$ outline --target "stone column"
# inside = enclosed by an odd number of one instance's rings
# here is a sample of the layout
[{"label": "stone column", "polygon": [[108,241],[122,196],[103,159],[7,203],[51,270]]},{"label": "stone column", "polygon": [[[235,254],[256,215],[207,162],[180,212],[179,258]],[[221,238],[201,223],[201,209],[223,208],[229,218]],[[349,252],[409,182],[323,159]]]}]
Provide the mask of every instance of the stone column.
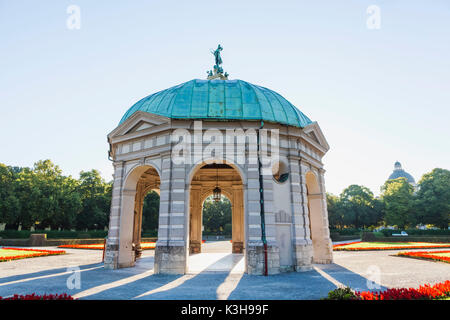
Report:
[{"label": "stone column", "polygon": [[[247,164],[247,192],[248,214],[248,238],[246,251],[247,257],[247,273],[252,274],[264,274],[264,269],[265,257],[264,248],[262,240],[261,221],[260,191],[259,172],[257,164]],[[267,268],[269,274],[279,273],[279,252],[276,243],[276,239],[275,218],[273,212],[273,205],[272,176],[263,177],[265,221],[265,226],[267,246]]]},{"label": "stone column", "polygon": [[247,245],[245,250],[247,258],[247,274],[258,274],[260,275],[264,273],[264,251],[261,236],[260,200],[259,183],[259,179],[258,164],[249,164],[246,166],[247,172],[246,200],[247,202],[247,221],[246,225],[247,229]]},{"label": "stone column", "polygon": [[232,253],[243,253],[244,245],[244,217],[243,194],[243,190],[242,185],[232,185],[232,199],[230,199],[232,202]]},{"label": "stone column", "polygon": [[108,236],[106,244],[104,265],[105,269],[114,269],[118,268],[119,235],[120,225],[120,212],[121,196],[123,179],[124,171],[124,162],[119,161],[113,163],[114,169],[114,176],[112,194],[112,198],[110,212],[110,218],[108,232]]},{"label": "stone column", "polygon": [[267,252],[268,274],[276,274],[280,272],[279,248],[277,242],[276,234],[275,215],[273,211],[273,183],[274,183],[272,175],[264,175],[263,178],[264,200],[264,204],[265,230],[267,245]]},{"label": "stone column", "polygon": [[189,216],[190,226],[189,253],[201,253],[202,237],[202,215],[201,190],[201,186],[196,185],[192,185],[190,192],[190,211]]},{"label": "stone column", "polygon": [[322,212],[321,218],[322,232],[323,254],[317,259],[316,263],[323,263],[325,264],[332,263],[333,259],[332,255],[333,251],[332,242],[330,237],[329,226],[328,213],[327,208],[326,193],[324,176],[325,170],[319,169],[318,173],[319,187],[321,191],[320,199],[321,205],[321,214]]},{"label": "stone column", "polygon": [[135,202],[134,215],[133,238],[133,242],[135,246],[134,251],[135,249],[135,257],[138,258],[142,255],[141,241],[142,219],[143,204],[145,197],[145,182],[139,181],[137,187]]},{"label": "stone column", "polygon": [[312,266],[312,242],[310,237],[307,201],[307,197],[305,179],[303,173],[307,168],[300,165],[301,162],[297,156],[292,156],[288,158],[290,174],[291,192],[292,222],[293,222],[293,249],[295,260],[295,271],[304,271],[311,270]]},{"label": "stone column", "polygon": [[186,182],[186,169],[184,165],[176,165],[172,163],[170,154],[163,156],[162,163],[161,185],[160,192],[160,210],[158,234],[158,239],[155,250],[155,273],[170,274],[186,274],[187,253],[186,235],[186,225],[188,220],[186,216],[188,213],[185,207],[186,196],[189,192],[185,190]]}]

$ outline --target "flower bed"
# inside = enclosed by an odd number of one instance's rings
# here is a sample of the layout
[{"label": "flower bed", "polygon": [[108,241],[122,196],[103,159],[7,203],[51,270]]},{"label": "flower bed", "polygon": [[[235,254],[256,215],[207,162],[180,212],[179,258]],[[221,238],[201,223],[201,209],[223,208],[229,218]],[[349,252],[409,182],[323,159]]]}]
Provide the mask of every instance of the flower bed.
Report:
[{"label": "flower bed", "polygon": [[46,250],[36,249],[14,248],[8,248],[4,247],[0,249],[0,262],[15,260],[27,258],[38,257],[42,256],[57,255],[65,254],[66,252],[63,250]]},{"label": "flower bed", "polygon": [[349,287],[341,287],[329,292],[327,298],[323,298],[326,300],[437,300],[448,299],[450,296],[450,280],[432,285],[428,284],[420,286],[418,289],[414,288],[393,288],[378,292],[364,291],[365,292],[354,291]]},{"label": "flower bed", "polygon": [[38,295],[34,293],[33,294],[21,295],[16,294],[10,297],[6,297],[4,298],[0,296],[0,300],[74,300],[74,298],[66,293],[62,294],[50,294]]},{"label": "flower bed", "polygon": [[333,248],[334,251],[360,251],[383,250],[390,250],[413,249],[419,249],[442,248],[450,248],[450,243],[435,243],[413,242],[396,243],[376,242],[354,242],[350,243],[334,245]]},{"label": "flower bed", "polygon": [[413,288],[396,288],[388,289],[382,292],[374,293],[369,291],[363,292],[355,292],[356,298],[359,300],[423,300],[444,299],[450,296],[450,280],[433,285],[426,284],[421,286],[417,289]]},{"label": "flower bed", "polygon": [[[104,248],[104,244],[87,244],[85,245],[62,245],[57,247],[62,248],[81,249],[98,250],[103,250]],[[144,250],[155,249],[156,243],[157,242],[141,242],[141,246],[142,250]]]},{"label": "flower bed", "polygon": [[396,255],[400,256],[409,257],[414,258],[428,260],[440,261],[450,263],[450,250],[447,250],[443,251],[430,251],[408,252],[401,252]]}]

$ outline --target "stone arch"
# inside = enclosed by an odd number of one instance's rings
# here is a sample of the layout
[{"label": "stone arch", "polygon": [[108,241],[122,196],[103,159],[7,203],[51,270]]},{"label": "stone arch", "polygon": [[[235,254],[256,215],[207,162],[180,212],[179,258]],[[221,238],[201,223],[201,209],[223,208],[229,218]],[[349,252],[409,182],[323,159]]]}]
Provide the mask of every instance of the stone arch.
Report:
[{"label": "stone arch", "polygon": [[139,164],[130,169],[124,179],[123,183],[122,192],[120,196],[120,212],[119,235],[118,268],[133,266],[135,261],[140,255],[141,228],[142,222],[142,207],[145,196],[151,189],[159,189],[160,177],[158,172],[154,166]]},{"label": "stone arch", "polygon": [[189,198],[189,228],[188,232],[189,242],[189,253],[197,253],[201,252],[202,222],[202,207],[205,200],[208,196],[212,194],[213,185],[217,182],[202,178],[202,170],[208,169],[204,167],[212,164],[217,161],[228,166],[229,168],[218,169],[219,175],[219,186],[230,201],[232,205],[232,248],[233,253],[242,253],[245,246],[245,229],[244,225],[245,221],[244,212],[245,212],[244,195],[244,176],[241,168],[225,159],[211,159],[197,163],[191,168],[188,177],[190,183]]},{"label": "stone arch", "polygon": [[332,255],[331,241],[329,237],[328,223],[327,222],[328,216],[326,206],[326,195],[320,184],[320,177],[314,171],[308,170],[305,175],[307,192],[307,202],[309,222],[310,232],[313,248],[313,263],[331,263]]},{"label": "stone arch", "polygon": [[[207,198],[213,194],[213,192],[211,191],[206,191],[201,194],[200,201],[201,203],[205,203],[204,202]],[[232,198],[232,193],[229,191],[225,189],[222,189],[222,192],[231,202],[230,198]]]},{"label": "stone arch", "polygon": [[246,185],[247,177],[244,169],[233,161],[226,158],[222,159],[214,158],[206,158],[208,159],[203,159],[193,163],[189,171],[187,172],[186,179],[189,183],[191,183],[193,178],[195,175],[198,169],[205,165],[210,164],[217,162],[218,162],[229,165],[239,173],[243,185]]}]

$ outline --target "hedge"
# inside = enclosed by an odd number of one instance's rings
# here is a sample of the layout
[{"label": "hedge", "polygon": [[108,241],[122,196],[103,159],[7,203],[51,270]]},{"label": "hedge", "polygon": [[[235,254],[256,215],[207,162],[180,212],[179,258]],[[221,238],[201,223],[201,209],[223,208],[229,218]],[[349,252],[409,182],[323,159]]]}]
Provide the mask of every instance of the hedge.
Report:
[{"label": "hedge", "polygon": [[[31,234],[47,234],[47,239],[83,239],[100,238],[104,238],[108,236],[108,231],[100,230],[78,231],[73,231],[65,230],[61,231],[55,230],[38,230],[34,231],[24,230],[5,230],[0,232],[0,238],[5,239],[28,239]],[[150,238],[157,237],[157,231],[156,230],[152,231],[142,231],[142,237],[148,237]]]},{"label": "hedge", "polygon": [[330,229],[330,233],[337,233],[342,236],[351,235],[357,235],[359,236],[363,230],[364,229],[349,228],[345,228],[347,229]]},{"label": "hedge", "polygon": [[0,232],[0,238],[7,239],[28,239],[31,234],[41,234],[46,233],[48,239],[76,239],[101,238],[105,238],[108,232],[103,230],[77,231],[73,231],[65,230],[67,231],[49,230],[38,230],[34,231],[24,230],[19,231],[17,230],[5,230]]},{"label": "hedge", "polygon": [[405,231],[408,235],[415,236],[450,236],[450,230],[448,229],[440,229],[434,230],[430,229],[426,230],[416,229],[396,230],[384,229],[380,231],[385,237],[389,237],[396,233],[400,233],[401,231]]},{"label": "hedge", "polygon": [[381,237],[367,238],[367,236],[362,237],[362,241],[371,242],[421,242],[444,243],[450,243],[450,236],[399,236],[385,237]]}]

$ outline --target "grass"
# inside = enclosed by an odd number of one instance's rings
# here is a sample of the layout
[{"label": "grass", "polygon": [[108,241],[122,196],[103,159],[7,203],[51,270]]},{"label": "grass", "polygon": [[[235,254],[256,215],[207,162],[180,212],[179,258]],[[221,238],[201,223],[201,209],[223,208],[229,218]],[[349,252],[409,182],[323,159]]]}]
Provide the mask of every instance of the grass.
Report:
[{"label": "grass", "polygon": [[339,251],[360,251],[383,250],[419,249],[436,248],[450,248],[450,243],[438,243],[416,242],[354,242],[354,243],[334,245],[332,250]]}]

